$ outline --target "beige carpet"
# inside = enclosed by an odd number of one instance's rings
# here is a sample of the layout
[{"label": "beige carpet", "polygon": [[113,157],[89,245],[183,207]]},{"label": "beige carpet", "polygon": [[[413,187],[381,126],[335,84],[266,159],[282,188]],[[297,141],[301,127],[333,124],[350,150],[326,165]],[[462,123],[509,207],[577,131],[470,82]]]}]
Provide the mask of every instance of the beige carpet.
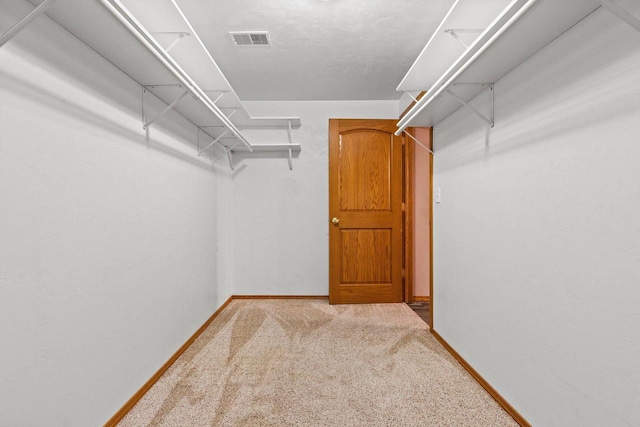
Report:
[{"label": "beige carpet", "polygon": [[123,426],[363,426],[513,426],[517,425],[429,333],[427,325],[405,304],[346,305],[330,306],[325,300],[234,300],[150,390],[118,425]]}]

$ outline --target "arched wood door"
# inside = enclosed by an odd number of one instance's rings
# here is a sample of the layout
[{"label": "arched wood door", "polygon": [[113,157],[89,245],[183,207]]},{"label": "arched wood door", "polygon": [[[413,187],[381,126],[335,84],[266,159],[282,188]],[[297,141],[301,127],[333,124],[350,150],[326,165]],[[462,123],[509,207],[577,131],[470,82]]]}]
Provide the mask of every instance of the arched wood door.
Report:
[{"label": "arched wood door", "polygon": [[396,120],[330,119],[329,124],[329,195],[329,220],[330,274],[329,295],[330,303],[373,303],[402,302],[402,276],[403,254],[402,221],[402,194],[403,188],[402,171],[402,138],[393,134],[396,129]]}]

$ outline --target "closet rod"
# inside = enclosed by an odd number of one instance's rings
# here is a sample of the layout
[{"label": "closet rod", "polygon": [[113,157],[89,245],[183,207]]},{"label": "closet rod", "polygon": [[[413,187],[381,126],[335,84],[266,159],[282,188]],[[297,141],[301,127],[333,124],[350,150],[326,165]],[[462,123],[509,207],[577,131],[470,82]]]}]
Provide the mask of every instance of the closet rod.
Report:
[{"label": "closet rod", "polygon": [[[411,121],[454,83],[458,77],[472,65],[479,58],[519,22],[534,6],[538,4],[541,0],[527,0],[507,21],[504,25],[500,28],[463,64],[456,69],[452,66],[433,86],[425,96],[424,96],[414,105],[413,110],[398,122],[398,129],[394,134],[399,137],[405,129],[410,125]],[[437,86],[439,87],[433,91],[431,90]]]},{"label": "closet rod", "polygon": [[244,138],[236,127],[209,98],[205,93],[181,68],[164,50],[143,27],[126,9],[118,0],[94,0],[99,4],[111,15],[130,33],[176,77],[194,97],[200,100],[248,149],[249,151],[253,151],[251,144]]}]

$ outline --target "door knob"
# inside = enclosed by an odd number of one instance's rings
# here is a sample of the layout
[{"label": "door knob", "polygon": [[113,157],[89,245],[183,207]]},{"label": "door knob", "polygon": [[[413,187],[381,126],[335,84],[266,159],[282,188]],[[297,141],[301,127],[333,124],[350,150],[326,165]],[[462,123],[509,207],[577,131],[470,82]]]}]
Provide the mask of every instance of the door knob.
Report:
[{"label": "door knob", "polygon": [[335,217],[330,221],[333,223],[333,224],[337,226],[338,225],[340,221],[339,218]]}]

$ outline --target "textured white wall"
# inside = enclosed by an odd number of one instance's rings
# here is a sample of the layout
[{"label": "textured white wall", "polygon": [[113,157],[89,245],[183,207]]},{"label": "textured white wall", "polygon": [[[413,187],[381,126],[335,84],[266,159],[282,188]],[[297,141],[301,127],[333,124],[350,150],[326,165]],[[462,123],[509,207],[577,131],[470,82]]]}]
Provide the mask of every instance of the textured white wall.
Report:
[{"label": "textured white wall", "polygon": [[[289,171],[286,156],[279,154],[268,158],[262,153],[258,155],[237,156],[238,166],[233,176],[234,256],[233,284],[236,294],[328,295],[328,118],[397,118],[397,101],[353,101],[345,102],[319,101],[314,102],[247,102],[246,107],[256,116],[301,116],[302,126],[293,132],[293,139],[302,145],[301,155],[293,160],[293,170]],[[281,130],[246,131],[247,138],[254,143],[287,142],[287,133]]]},{"label": "textured white wall", "polygon": [[[435,329],[535,426],[637,426],[640,419],[640,173],[640,34],[601,8],[495,84],[496,124],[489,132],[473,114],[461,109],[435,128],[434,186],[442,189],[442,203],[434,205]],[[640,17],[640,5],[629,0],[624,4]]]},{"label": "textured white wall", "polygon": [[[229,258],[231,251],[225,250],[226,198],[230,193],[230,177],[214,173],[209,162],[195,160],[193,142],[195,127],[173,112],[151,129],[147,139],[140,123],[140,86],[46,17],[41,17],[0,50],[0,341],[0,426],[79,426],[102,425],[179,347],[231,294],[228,271],[218,267],[217,250]],[[0,33],[33,9],[26,1],[3,0],[0,15]]]}]

